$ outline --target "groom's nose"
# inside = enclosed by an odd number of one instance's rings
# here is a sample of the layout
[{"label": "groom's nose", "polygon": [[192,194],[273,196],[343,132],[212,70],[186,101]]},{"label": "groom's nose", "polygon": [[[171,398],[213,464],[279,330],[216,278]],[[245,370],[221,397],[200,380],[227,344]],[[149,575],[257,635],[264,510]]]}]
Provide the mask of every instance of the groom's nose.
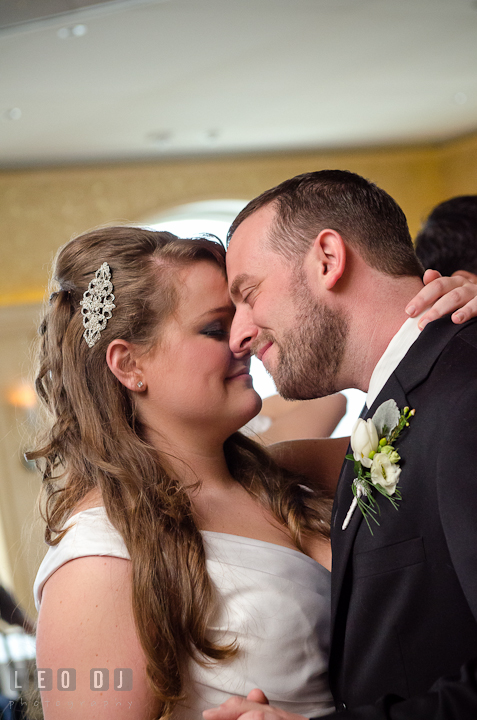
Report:
[{"label": "groom's nose", "polygon": [[247,354],[251,354],[251,346],[258,333],[258,327],[252,322],[251,311],[247,305],[238,305],[234,316],[230,331],[230,348],[236,357],[241,357]]}]

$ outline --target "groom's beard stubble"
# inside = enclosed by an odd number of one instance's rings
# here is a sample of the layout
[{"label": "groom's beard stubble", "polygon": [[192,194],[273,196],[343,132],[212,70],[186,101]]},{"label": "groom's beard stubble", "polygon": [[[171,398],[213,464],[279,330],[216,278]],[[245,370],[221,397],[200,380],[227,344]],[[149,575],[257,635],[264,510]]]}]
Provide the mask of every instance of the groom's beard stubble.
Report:
[{"label": "groom's beard stubble", "polygon": [[[300,274],[296,279],[292,298],[296,312],[295,317],[295,327],[285,332],[280,341],[273,337],[268,338],[276,344],[278,351],[278,363],[273,378],[279,393],[286,399],[306,400],[329,395],[337,391],[337,375],[344,355],[348,333],[348,322],[345,315],[324,305],[318,304],[309,289],[304,277]],[[267,339],[266,330],[261,337],[261,342]]]}]

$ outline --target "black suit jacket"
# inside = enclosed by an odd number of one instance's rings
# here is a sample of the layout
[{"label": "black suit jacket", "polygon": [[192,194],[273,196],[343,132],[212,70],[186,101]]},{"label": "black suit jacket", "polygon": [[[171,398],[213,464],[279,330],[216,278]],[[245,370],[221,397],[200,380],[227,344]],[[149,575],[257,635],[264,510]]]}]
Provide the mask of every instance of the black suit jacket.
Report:
[{"label": "black suit jacket", "polygon": [[330,663],[330,684],[338,709],[348,708],[348,718],[477,718],[477,664],[470,660],[477,657],[477,322],[455,327],[448,318],[429,324],[398,366],[365,417],[372,417],[379,404],[392,397],[400,409],[408,405],[417,412],[396,443],[402,469],[399,485],[403,497],[397,512],[385,498],[377,495],[381,513],[372,535],[357,509],[346,531],[340,528],[352,500],[353,463],[345,461],[336,496],[332,526],[333,565],[332,584],[332,641]]}]

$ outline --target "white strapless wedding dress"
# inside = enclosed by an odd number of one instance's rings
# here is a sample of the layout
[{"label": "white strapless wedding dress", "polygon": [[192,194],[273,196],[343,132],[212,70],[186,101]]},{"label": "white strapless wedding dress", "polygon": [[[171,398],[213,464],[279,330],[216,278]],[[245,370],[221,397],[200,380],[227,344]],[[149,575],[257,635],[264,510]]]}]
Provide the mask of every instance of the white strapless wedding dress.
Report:
[{"label": "white strapless wedding dress", "polygon": [[[238,655],[228,661],[215,663],[205,668],[190,661],[187,704],[176,709],[174,716],[178,720],[201,720],[201,712],[208,707],[219,705],[233,695],[245,695],[256,686],[264,691],[273,705],[311,718],[329,713],[334,707],[327,680],[330,624],[330,596],[331,574],[314,560],[298,551],[263,541],[228,534],[202,531],[209,575],[217,589],[220,602],[217,614],[210,631],[212,637],[226,643],[236,638],[239,645]],[[101,555],[130,558],[121,536],[110,523],[103,507],[87,509],[73,516],[68,523],[73,526],[58,545],[49,549],[39,569],[34,587],[35,601],[39,609],[43,586],[49,577],[63,564],[78,557]]]}]

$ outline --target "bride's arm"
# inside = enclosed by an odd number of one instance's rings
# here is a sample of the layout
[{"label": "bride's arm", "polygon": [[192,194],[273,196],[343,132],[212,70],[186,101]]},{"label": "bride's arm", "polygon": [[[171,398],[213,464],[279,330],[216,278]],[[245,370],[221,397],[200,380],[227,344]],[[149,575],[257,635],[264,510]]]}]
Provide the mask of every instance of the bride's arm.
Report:
[{"label": "bride's arm", "polygon": [[[45,720],[83,719],[119,720],[133,717],[138,720],[151,720],[157,717],[157,704],[147,681],[145,657],[136,632],[131,603],[131,564],[129,560],[106,556],[90,556],[73,560],[61,566],[47,581],[44,586],[37,630],[37,666],[41,669],[51,669],[52,689],[41,692]],[[132,690],[115,690],[115,669],[132,669]],[[91,682],[96,677],[96,685],[101,684],[101,675],[92,676],[93,669],[107,669],[109,673],[109,689],[92,689]],[[76,675],[76,690],[61,689],[61,683],[66,684],[72,680],[72,669]],[[58,676],[58,669],[70,669],[69,674],[64,672]],[[47,680],[47,674],[41,674],[44,684]],[[127,674],[123,672],[123,683]]]},{"label": "bride's arm", "polygon": [[344,457],[349,443],[349,437],[342,438],[330,438],[286,441],[272,445],[268,449],[277,463],[288,470],[302,475],[306,477],[311,486],[321,488],[334,495]]}]

